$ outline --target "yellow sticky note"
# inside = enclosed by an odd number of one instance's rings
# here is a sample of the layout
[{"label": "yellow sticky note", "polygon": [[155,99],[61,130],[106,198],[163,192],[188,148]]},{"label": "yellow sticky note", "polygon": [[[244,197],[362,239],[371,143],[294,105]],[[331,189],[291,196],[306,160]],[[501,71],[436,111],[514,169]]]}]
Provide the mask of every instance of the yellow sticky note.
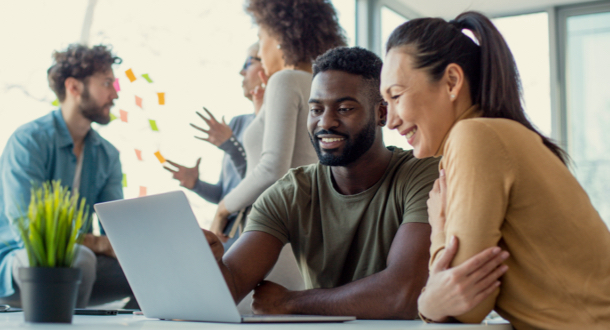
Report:
[{"label": "yellow sticky note", "polygon": [[127,187],[127,183],[126,174],[123,173],[122,184],[123,187]]},{"label": "yellow sticky note", "polygon": [[165,93],[157,93],[158,97],[158,101],[159,105],[164,105],[165,103]]},{"label": "yellow sticky note", "polygon": [[158,127],[157,126],[156,121],[151,119],[150,121],[149,119],[149,122],[150,126],[153,131],[159,131]]},{"label": "yellow sticky note", "polygon": [[162,163],[166,162],[165,158],[161,155],[160,151],[158,151],[153,154],[156,156],[160,163]]},{"label": "yellow sticky note", "polygon": [[142,197],[147,195],[147,188],[142,186],[140,186],[139,189],[139,197]]},{"label": "yellow sticky note", "polygon": [[117,118],[114,114],[110,113],[110,119],[111,123],[112,121],[117,119]]},{"label": "yellow sticky note", "polygon": [[125,71],[126,76],[127,76],[131,83],[132,82],[136,80],[136,77],[133,72],[132,69],[129,69]]},{"label": "yellow sticky note", "polygon": [[59,106],[60,104],[58,99],[55,99],[52,103],[53,106]]}]

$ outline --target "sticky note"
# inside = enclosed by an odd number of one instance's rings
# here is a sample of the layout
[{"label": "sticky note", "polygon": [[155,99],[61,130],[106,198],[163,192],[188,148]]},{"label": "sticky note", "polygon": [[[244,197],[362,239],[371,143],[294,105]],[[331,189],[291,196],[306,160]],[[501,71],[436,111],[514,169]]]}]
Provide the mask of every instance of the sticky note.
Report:
[{"label": "sticky note", "polygon": [[125,122],[126,124],[128,121],[128,112],[123,110],[119,110],[120,112],[120,117],[121,121]]},{"label": "sticky note", "polygon": [[165,158],[161,155],[160,151],[158,151],[153,154],[156,156],[160,163],[162,163],[166,162]]},{"label": "sticky note", "polygon": [[136,157],[137,155],[138,160],[142,161],[143,160],[142,155],[142,151],[137,149],[135,149]]},{"label": "sticky note", "polygon": [[59,106],[59,104],[60,104],[58,99],[55,99],[51,104],[54,106]]},{"label": "sticky note", "polygon": [[117,92],[119,92],[121,90],[120,87],[118,78],[115,78],[115,80],[113,84],[114,87]]},{"label": "sticky note", "polygon": [[157,93],[158,97],[158,101],[159,105],[164,105],[165,103],[165,93]]},{"label": "sticky note", "polygon": [[156,121],[151,119],[150,121],[149,119],[149,122],[150,126],[153,131],[159,131],[158,127],[157,126]]},{"label": "sticky note", "polygon": [[137,96],[135,96],[136,105],[141,108],[143,108],[142,105],[142,98],[141,98]]},{"label": "sticky note", "polygon": [[140,186],[139,189],[139,197],[142,197],[147,195],[147,188],[145,187]]},{"label": "sticky note", "polygon": [[131,83],[132,82],[136,80],[136,77],[133,72],[132,69],[129,69],[125,71],[126,76],[127,76]]},{"label": "sticky note", "polygon": [[127,187],[127,182],[126,175],[127,174],[123,173],[122,183],[122,187]]},{"label": "sticky note", "polygon": [[110,119],[111,123],[112,121],[117,119],[117,118],[114,114],[110,113]]},{"label": "sticky note", "polygon": [[148,74],[142,74],[141,76],[145,79],[150,83],[152,83],[153,82],[151,78],[150,78]]}]

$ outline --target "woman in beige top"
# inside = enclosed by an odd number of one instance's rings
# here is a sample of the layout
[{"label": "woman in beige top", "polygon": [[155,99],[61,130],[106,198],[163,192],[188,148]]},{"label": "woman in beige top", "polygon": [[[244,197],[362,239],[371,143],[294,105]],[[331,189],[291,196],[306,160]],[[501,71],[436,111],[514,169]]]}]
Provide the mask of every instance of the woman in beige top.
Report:
[{"label": "woman in beige top", "polygon": [[[388,124],[407,138],[418,158],[443,156],[441,163],[441,178],[431,195],[429,215],[432,228],[431,267],[429,280],[419,299],[419,310],[425,320],[440,322],[457,321],[479,323],[493,309],[519,329],[610,328],[610,233],[584,191],[566,166],[566,155],[561,149],[539,133],[526,118],[520,100],[520,82],[514,59],[502,36],[486,17],[469,11],[449,22],[439,19],[427,18],[412,20],[398,27],[392,34],[387,45],[387,55],[382,74],[382,92],[389,105]],[[474,267],[467,272],[454,271],[471,257],[495,245],[511,253],[504,265],[493,270]],[[450,263],[445,260],[457,246],[453,236],[459,240],[459,249]],[[501,283],[495,279],[504,272]]]}]

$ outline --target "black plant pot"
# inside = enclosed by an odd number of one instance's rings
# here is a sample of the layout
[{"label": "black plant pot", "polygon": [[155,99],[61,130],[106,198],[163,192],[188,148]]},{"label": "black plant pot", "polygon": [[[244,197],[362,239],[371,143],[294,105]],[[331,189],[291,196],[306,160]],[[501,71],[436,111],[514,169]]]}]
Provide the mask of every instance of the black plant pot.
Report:
[{"label": "black plant pot", "polygon": [[81,269],[75,268],[59,268],[30,267],[26,268],[19,268],[19,277],[21,281],[21,301],[25,319],[26,322],[38,322],[71,323],[77,298],[78,290],[81,280],[82,274]]}]

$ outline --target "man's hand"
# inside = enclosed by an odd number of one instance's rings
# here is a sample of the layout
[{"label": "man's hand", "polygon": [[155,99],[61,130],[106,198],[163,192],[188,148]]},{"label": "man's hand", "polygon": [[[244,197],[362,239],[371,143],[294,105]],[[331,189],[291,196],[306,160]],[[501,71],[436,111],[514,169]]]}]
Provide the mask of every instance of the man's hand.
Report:
[{"label": "man's hand", "polygon": [[210,119],[208,119],[199,112],[196,112],[202,120],[203,119],[208,126],[208,130],[199,127],[191,123],[190,125],[196,129],[209,135],[205,138],[194,136],[198,139],[203,140],[209,142],[218,147],[230,138],[233,134],[231,128],[226,124],[223,115],[222,123],[218,122],[212,114],[204,107],[203,108],[210,117]]},{"label": "man's hand", "polygon": [[218,205],[217,211],[214,218],[211,226],[210,231],[217,235],[220,240],[224,243],[228,241],[229,237],[224,234],[223,231],[226,226],[228,220],[229,212],[226,208],[223,199]]},{"label": "man's hand", "polygon": [[116,255],[107,237],[105,236],[96,236],[92,234],[85,234],[82,244],[91,250],[96,254],[106,255],[111,257],[116,258]]},{"label": "man's hand", "polygon": [[502,252],[499,247],[492,247],[485,250],[472,257],[462,264],[453,268],[449,267],[458,249],[457,237],[453,236],[441,257],[432,265],[426,286],[418,300],[418,308],[420,313],[428,319],[438,322],[446,322],[452,316],[459,316],[469,311],[495,291],[500,285],[499,278],[507,271],[508,266],[500,264],[510,256],[506,251]]},{"label": "man's hand", "polygon": [[252,310],[254,314],[291,314],[291,313],[287,305],[288,299],[292,291],[290,291],[281,285],[268,281],[262,281],[254,290],[252,305]]},{"label": "man's hand", "polygon": [[439,178],[435,182],[432,189],[429,194],[429,198],[427,202],[429,219],[429,222],[432,228],[432,236],[436,232],[444,230],[445,223],[446,197],[447,188],[446,181],[445,172],[443,168],[439,174]]},{"label": "man's hand", "polygon": [[209,244],[214,256],[217,261],[217,262],[221,262],[224,254],[224,248],[218,237],[213,233],[207,230],[203,229],[202,230]]},{"label": "man's hand", "polygon": [[166,159],[167,162],[177,168],[177,170],[174,170],[166,166],[163,167],[173,174],[172,178],[179,181],[181,186],[185,187],[192,190],[195,186],[199,178],[199,166],[201,159],[200,157],[196,163],[195,167],[189,168],[184,166],[176,163],[168,159]]}]

